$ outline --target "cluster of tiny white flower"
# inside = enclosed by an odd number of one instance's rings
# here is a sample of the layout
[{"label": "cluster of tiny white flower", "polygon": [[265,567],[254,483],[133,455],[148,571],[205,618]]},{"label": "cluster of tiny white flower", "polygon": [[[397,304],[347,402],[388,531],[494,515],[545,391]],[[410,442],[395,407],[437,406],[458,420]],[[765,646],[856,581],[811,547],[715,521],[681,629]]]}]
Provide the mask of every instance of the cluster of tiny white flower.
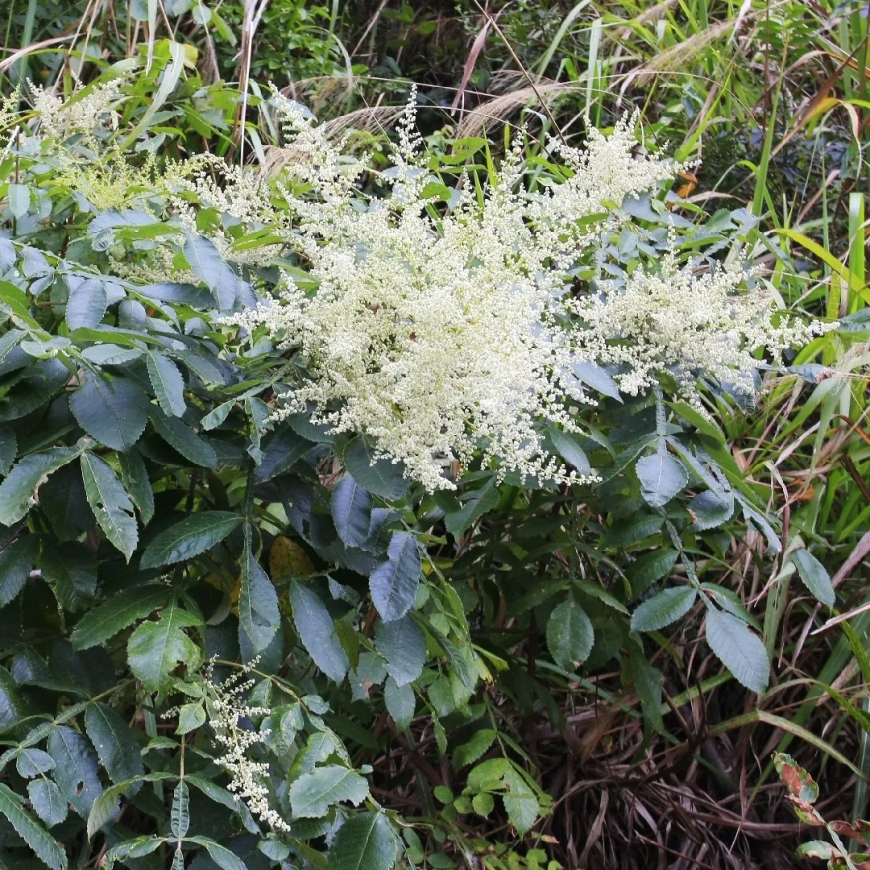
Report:
[{"label": "cluster of tiny white flower", "polygon": [[241,724],[241,720],[268,715],[270,709],[246,705],[244,696],[254,684],[253,679],[242,679],[257,665],[255,660],[221,683],[213,683],[213,663],[207,666],[205,675],[210,697],[207,707],[216,740],[224,747],[223,754],[216,760],[232,775],[227,789],[245,802],[251,811],[274,830],[287,832],[291,829],[281,815],[270,806],[267,779],[270,770],[267,764],[253,761],[248,754],[251,747],[266,740],[269,734],[267,729],[257,731]]},{"label": "cluster of tiny white flower", "polygon": [[66,100],[40,86],[29,82],[30,100],[40,123],[42,136],[62,141],[77,133],[89,140],[99,128],[108,129],[117,125],[116,106],[126,79],[122,76],[99,84],[86,93],[81,83],[77,83],[74,94]]},{"label": "cluster of tiny white flower", "polygon": [[659,270],[652,275],[640,267],[627,278],[623,292],[572,300],[569,304],[584,322],[586,328],[579,331],[585,352],[601,363],[619,367],[615,378],[621,391],[633,396],[658,384],[661,374],[675,376],[684,398],[697,405],[700,398],[694,383],[699,375],[732,384],[736,391],[749,395],[756,389],[752,375],[758,364],[752,354],[764,348],[774,364],[781,364],[783,350],[808,343],[813,337],[833,327],[814,321],[807,324],[785,317],[778,325],[773,320],[778,304],[773,292],[738,293],[747,280],[746,268],[737,260],[697,276],[691,263],[681,268],[673,251],[664,257]]},{"label": "cluster of tiny white flower", "polygon": [[565,180],[533,194],[524,191],[521,143],[514,145],[482,197],[462,193],[444,215],[426,197],[432,176],[425,170],[412,107],[400,126],[389,196],[363,200],[354,184],[363,164],[346,159],[293,104],[276,98],[295,152],[306,156],[291,171],[311,191],[300,197],[284,191],[295,219],[291,237],[320,286],[308,295],[286,279],[278,298],[233,318],[250,331],[263,324],[282,347],[298,349],[310,377],[288,395],[276,418],[315,406],[317,418],[337,432],[361,432],[373,438],[379,454],[404,463],[407,474],[431,490],[454,487],[442,471],[452,460],[467,463],[478,453],[501,471],[561,481],[584,480],[545,452],[539,431],[542,420],[576,432],[579,418],[566,409],[567,402],[595,402],[571,374],[575,362],[620,365],[619,386],[629,394],[652,386],[662,372],[674,367],[687,395],[698,374],[751,385],[752,352],[763,345],[777,357],[784,347],[807,340],[815,327],[774,326],[770,301],[757,294],[737,294],[746,277],[738,266],[698,278],[670,255],[657,276],[637,269],[624,290],[600,299],[574,298],[565,279],[584,248],[601,240],[601,230],[582,230],[581,218],[610,212],[628,196],[650,190],[683,167],[654,155],[635,157],[637,117],[622,119],[608,137],[593,129],[585,150],[552,141],[549,150],[563,162]]}]

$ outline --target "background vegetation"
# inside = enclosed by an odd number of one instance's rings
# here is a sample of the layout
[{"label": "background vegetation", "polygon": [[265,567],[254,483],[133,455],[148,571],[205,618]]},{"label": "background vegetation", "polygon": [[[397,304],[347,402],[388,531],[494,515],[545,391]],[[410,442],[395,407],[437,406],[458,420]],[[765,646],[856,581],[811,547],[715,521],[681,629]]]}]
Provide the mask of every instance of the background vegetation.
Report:
[{"label": "background vegetation", "polygon": [[[380,165],[410,82],[419,84],[420,122],[442,177],[498,156],[507,131],[526,124],[529,150],[548,174],[541,147],[547,132],[582,141],[585,116],[602,128],[636,106],[651,140],[681,158],[700,151],[702,164],[633,218],[644,241],[673,215],[685,220],[684,250],[739,238],[789,306],[842,323],[764,379],[755,409],[709,392],[714,422],[671,405],[668,432],[743,498],[745,510],[698,522],[699,473],[662,517],[643,497],[634,461],[658,431],[652,402],[604,403],[599,444],[577,444],[609,478],[601,490],[527,490],[471,473],[456,497],[410,492],[389,467],[369,466],[366,442],[331,440],[302,421],[278,434],[258,429],[272,384],[262,359],[240,355],[229,365],[218,327],[201,319],[211,303],[244,304],[240,291],[194,234],[178,255],[199,286],[138,289],[113,276],[110,260],[146,258],[160,222],[101,219],[38,154],[3,153],[0,267],[6,327],[0,341],[2,583],[2,859],[10,866],[98,866],[113,856],[132,867],[391,866],[519,868],[790,867],[805,831],[793,817],[771,755],[786,750],[818,780],[824,818],[863,817],[870,769],[867,554],[870,550],[870,428],[867,423],[868,303],[864,152],[870,107],[867,3],[668,0],[663,2],[357,3],[135,1],[129,4],[10,0],[0,81],[27,112],[30,80],[65,95],[113,69],[134,69],[118,129],[105,143],[162,162],[205,152],[278,170],[288,156],[261,99],[270,80]],[[210,731],[215,691],[197,665],[217,654],[221,679],[253,650],[261,654],[252,704],[272,711],[261,757],[281,769],[280,809],[296,817],[291,845],[264,834],[225,789]],[[694,570],[709,602],[755,626],[773,662],[770,685],[751,693],[723,667],[701,630],[701,602],[682,618],[638,635],[629,615],[660,589],[686,589]],[[420,541],[425,574],[404,639],[366,603],[366,578],[376,560],[398,563],[408,534]],[[556,609],[572,600],[590,615],[597,639],[587,659],[547,636]],[[360,483],[368,524],[358,535],[337,498],[343,468]],[[228,228],[239,250],[268,242],[255,227]],[[268,270],[246,270],[241,277],[258,289],[275,280]],[[111,424],[114,401],[140,410]],[[626,270],[642,256],[626,244],[618,254]]]}]

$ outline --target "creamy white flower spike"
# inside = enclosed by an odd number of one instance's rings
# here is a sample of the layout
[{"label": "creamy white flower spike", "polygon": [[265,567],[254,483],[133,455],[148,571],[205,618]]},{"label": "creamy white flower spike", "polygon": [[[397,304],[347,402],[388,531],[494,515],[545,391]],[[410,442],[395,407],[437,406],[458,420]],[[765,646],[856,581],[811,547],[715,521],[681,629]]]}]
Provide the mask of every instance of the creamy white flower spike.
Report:
[{"label": "creamy white flower spike", "polygon": [[258,730],[243,725],[241,720],[265,716],[272,712],[267,708],[248,706],[243,699],[255,683],[252,679],[242,679],[258,664],[256,659],[222,683],[214,683],[212,662],[206,667],[206,678],[210,685],[211,697],[207,706],[210,721],[217,741],[224,749],[218,761],[232,777],[226,788],[246,804],[253,814],[276,831],[290,832],[290,827],[281,815],[270,806],[269,765],[251,760],[249,754],[251,747],[266,740],[269,730]]}]

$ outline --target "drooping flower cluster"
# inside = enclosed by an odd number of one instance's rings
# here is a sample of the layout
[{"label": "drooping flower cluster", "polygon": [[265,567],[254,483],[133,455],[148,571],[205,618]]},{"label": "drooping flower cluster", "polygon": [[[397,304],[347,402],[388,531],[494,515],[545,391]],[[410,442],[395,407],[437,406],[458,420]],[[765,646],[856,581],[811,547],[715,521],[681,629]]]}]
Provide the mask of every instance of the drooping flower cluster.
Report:
[{"label": "drooping flower cluster", "polygon": [[281,815],[271,807],[269,800],[270,792],[268,784],[269,765],[252,761],[249,755],[251,747],[266,740],[269,735],[269,730],[256,730],[243,724],[241,720],[269,715],[270,709],[246,705],[244,697],[254,684],[252,679],[242,679],[256,663],[252,662],[246,669],[242,669],[221,683],[214,683],[212,679],[212,665],[207,666],[206,675],[210,697],[207,708],[216,739],[223,747],[223,754],[216,760],[232,775],[227,789],[246,803],[251,812],[274,830],[288,832],[290,828]]}]

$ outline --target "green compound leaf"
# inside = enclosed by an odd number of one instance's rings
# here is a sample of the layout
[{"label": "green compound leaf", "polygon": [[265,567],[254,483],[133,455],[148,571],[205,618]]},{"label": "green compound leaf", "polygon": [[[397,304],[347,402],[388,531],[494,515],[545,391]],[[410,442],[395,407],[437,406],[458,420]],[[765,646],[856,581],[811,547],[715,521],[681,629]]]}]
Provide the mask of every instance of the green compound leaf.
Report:
[{"label": "green compound leaf", "polygon": [[149,378],[160,406],[166,415],[177,417],[183,416],[187,408],[184,398],[184,379],[176,364],[169,357],[149,351],[147,358],[147,367]]},{"label": "green compound leaf", "polygon": [[138,544],[138,528],[133,505],[114,471],[109,464],[93,453],[85,452],[81,458],[81,467],[87,500],[107,538],[129,561]]},{"label": "green compound leaf", "polygon": [[689,612],[694,604],[697,596],[696,590],[690,586],[682,586],[663,590],[638,606],[632,617],[631,624],[631,630],[648,632],[658,630],[667,626]]},{"label": "green compound leaf", "polygon": [[189,515],[156,536],[143,553],[140,564],[142,569],[159,567],[190,559],[206,551],[222,541],[242,523],[242,517],[236,513],[221,511],[207,511]]},{"label": "green compound leaf", "polygon": [[0,524],[10,526],[22,519],[31,508],[37,495],[37,490],[50,474],[78,457],[81,452],[77,447],[56,447],[40,453],[32,454],[22,459],[14,466],[9,474],[0,484]]},{"label": "green compound leaf", "polygon": [[810,553],[805,549],[798,549],[793,552],[790,557],[801,579],[806,587],[817,600],[829,607],[833,607],[835,600],[835,592],[829,574],[823,565]]},{"label": "green compound leaf", "polygon": [[388,560],[375,568],[370,575],[370,588],[373,601],[384,622],[397,620],[407,614],[414,602],[421,574],[422,563],[416,538],[411,532],[394,532],[387,551]]},{"label": "green compound leaf", "polygon": [[594,631],[590,619],[580,606],[571,599],[559,605],[552,611],[546,627],[546,639],[548,648],[553,659],[564,670],[573,670],[577,663],[582,663],[590,654],[594,641]]},{"label": "green compound leaf", "polygon": [[200,621],[190,613],[181,609],[177,604],[172,604],[164,609],[159,620],[143,623],[132,633],[127,646],[128,662],[130,669],[148,691],[156,691],[169,684],[171,672],[182,662],[189,670],[198,667],[201,659],[199,647],[184,633],[183,628],[198,625]]},{"label": "green compound leaf", "polygon": [[297,631],[304,647],[319,669],[336,682],[342,682],[350,667],[350,662],[338,638],[333,621],[326,607],[315,592],[295,582],[289,586],[288,594]]},{"label": "green compound leaf", "polygon": [[759,694],[766,690],[769,680],[770,662],[763,642],[739,619],[731,614],[710,608],[706,620],[706,632],[708,644],[715,654],[742,685]]},{"label": "green compound leaf", "polygon": [[102,643],[140,619],[147,617],[157,608],[166,604],[174,594],[171,587],[163,585],[147,585],[133,587],[125,590],[83,616],[74,629],[71,636],[72,647],[76,650],[83,650]]},{"label": "green compound leaf", "polygon": [[426,640],[422,629],[407,615],[400,619],[390,622],[379,621],[376,631],[376,648],[387,660],[386,671],[395,681],[398,686],[403,686],[419,678],[422,672],[426,655]]},{"label": "green compound leaf", "polygon": [[358,547],[367,541],[370,531],[373,502],[371,494],[362,487],[350,474],[346,474],[338,483],[332,493],[331,500],[331,511],[338,535],[347,546]]},{"label": "green compound leaf", "polygon": [[366,779],[354,771],[339,765],[325,765],[301,776],[291,785],[288,796],[294,817],[301,818],[318,818],[324,816],[333,804],[347,801],[357,806],[369,795],[369,787]]},{"label": "green compound leaf", "polygon": [[20,798],[4,783],[0,783],[0,811],[37,857],[52,870],[65,870],[67,862],[65,853],[52,836],[22,807]]},{"label": "green compound leaf", "polygon": [[642,486],[641,495],[648,504],[653,507],[663,507],[688,484],[688,475],[684,465],[677,459],[668,453],[664,449],[660,449],[656,454],[639,459],[636,464],[635,469]]},{"label": "green compound leaf", "polygon": [[137,442],[143,431],[147,422],[150,403],[146,394],[133,382],[122,378],[106,379],[86,371],[83,385],[70,396],[69,403],[73,414],[81,427],[92,437],[102,444],[118,451],[128,450]]},{"label": "green compound leaf", "polygon": [[329,851],[329,870],[391,870],[396,862],[398,854],[398,842],[388,820],[384,814],[376,812],[366,812],[355,815],[347,820],[336,834]]}]

